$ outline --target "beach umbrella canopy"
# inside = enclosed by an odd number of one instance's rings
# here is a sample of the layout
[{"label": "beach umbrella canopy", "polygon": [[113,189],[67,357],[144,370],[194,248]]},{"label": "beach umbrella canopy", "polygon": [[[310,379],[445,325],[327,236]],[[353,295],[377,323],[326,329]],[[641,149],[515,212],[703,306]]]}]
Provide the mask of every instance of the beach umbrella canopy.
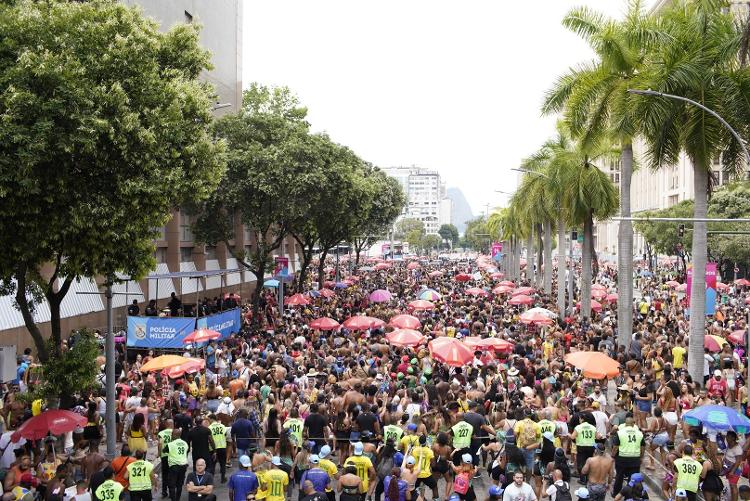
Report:
[{"label": "beach umbrella canopy", "polygon": [[413,270],[421,268],[421,266],[418,262],[414,261],[411,262],[407,264],[407,269],[409,270]]},{"label": "beach umbrella canopy", "polygon": [[343,325],[346,329],[353,330],[364,330],[377,328],[382,327],[385,323],[384,321],[377,318],[366,316],[353,316],[344,321]]},{"label": "beach umbrella canopy", "polygon": [[595,289],[591,291],[592,297],[598,300],[602,300],[607,297],[607,293],[606,290],[599,289]]},{"label": "beach umbrella canopy", "polygon": [[558,316],[556,313],[548,309],[540,307],[535,307],[528,310],[527,309],[527,313],[536,313],[544,315],[553,320],[557,318]]},{"label": "beach umbrella canopy", "polygon": [[617,302],[619,298],[617,293],[611,293],[609,294],[607,294],[607,296],[605,298],[606,301],[612,303]]},{"label": "beach umbrella canopy", "polygon": [[221,333],[213,330],[201,328],[192,332],[183,339],[184,344],[194,343],[195,344],[218,339],[221,337]]},{"label": "beach umbrella canopy", "polygon": [[205,359],[187,358],[185,362],[179,365],[173,366],[163,370],[162,374],[172,379],[175,379],[182,376],[186,373],[193,373],[202,370],[205,366]]},{"label": "beach umbrella canopy", "polygon": [[333,288],[338,289],[344,289],[348,288],[351,284],[351,282],[349,282],[345,280],[345,281],[336,282]]},{"label": "beach umbrella canopy", "polygon": [[746,279],[742,278],[741,279],[735,280],[734,283],[739,286],[744,286],[742,287],[750,286],[750,281]]},{"label": "beach umbrella canopy", "polygon": [[521,305],[528,305],[533,304],[534,300],[529,296],[521,294],[514,296],[509,300],[508,299],[508,304],[516,306]]},{"label": "beach umbrella canopy", "polygon": [[371,293],[369,297],[370,301],[375,303],[386,302],[390,301],[392,297],[391,293],[387,290],[383,289],[377,289]]},{"label": "beach umbrella canopy", "polygon": [[471,275],[465,273],[461,273],[454,276],[454,280],[460,282],[467,282],[471,280],[472,279]]},{"label": "beach umbrella canopy", "polygon": [[687,290],[687,284],[680,284],[674,289],[678,292],[686,292]]},{"label": "beach umbrella canopy", "polygon": [[520,321],[525,324],[542,325],[553,325],[553,320],[549,316],[542,314],[538,312],[532,312],[526,311],[520,315]]},{"label": "beach umbrella canopy", "polygon": [[[599,313],[602,309],[602,305],[597,301],[592,299],[591,302],[591,309]],[[576,304],[576,308],[580,309],[582,303],[578,302]]]},{"label": "beach umbrella canopy", "polygon": [[607,287],[601,284],[597,283],[596,283],[591,286],[592,291],[597,290],[607,291]]},{"label": "beach umbrella canopy", "polygon": [[323,283],[323,287],[331,289],[334,288],[336,283],[333,281],[324,281]]},{"label": "beach umbrella canopy", "polygon": [[393,331],[387,334],[386,337],[387,341],[393,346],[416,346],[424,342],[425,338],[419,331],[411,329],[402,328]]},{"label": "beach umbrella canopy", "polygon": [[273,279],[269,279],[264,282],[263,286],[267,288],[277,288],[279,285],[279,280]]},{"label": "beach umbrella canopy", "polygon": [[374,268],[377,271],[383,271],[391,268],[391,264],[390,263],[386,263],[382,262],[377,264],[376,264]]},{"label": "beach umbrella canopy", "polygon": [[419,293],[418,299],[423,300],[432,301],[436,301],[441,299],[441,295],[436,291],[432,289],[427,289]]},{"label": "beach umbrella canopy", "polygon": [[322,289],[318,291],[320,296],[324,297],[325,298],[330,298],[335,296],[337,294],[330,289]]},{"label": "beach umbrella canopy", "polygon": [[564,357],[565,362],[581,370],[586,378],[600,379],[616,377],[619,373],[620,364],[615,360],[600,352],[588,351],[570,353]]},{"label": "beach umbrella canopy", "polygon": [[745,299],[745,303],[748,304],[750,304],[750,297],[749,297]]},{"label": "beach umbrella canopy", "polygon": [[284,304],[288,306],[300,306],[307,305],[311,302],[303,295],[298,293],[284,300]]},{"label": "beach umbrella canopy", "polygon": [[672,280],[668,281],[664,284],[671,288],[675,288],[679,286],[680,284],[679,282]]},{"label": "beach umbrella canopy", "polygon": [[534,288],[530,287],[519,287],[512,291],[512,296],[521,295],[528,295],[532,294],[536,292]]},{"label": "beach umbrella canopy", "polygon": [[320,297],[321,295],[320,291],[316,290],[310,290],[305,293],[305,294],[311,297],[316,298]]},{"label": "beach umbrella canopy", "polygon": [[415,300],[408,303],[408,308],[415,311],[422,310],[431,310],[435,308],[435,304],[430,301],[426,300]]},{"label": "beach umbrella canopy", "polygon": [[515,283],[511,281],[507,280],[503,280],[498,283],[499,286],[504,286],[508,287],[515,288]]},{"label": "beach umbrella canopy", "polygon": [[474,350],[484,350],[507,351],[512,351],[514,345],[508,341],[498,338],[491,337],[487,338],[483,338],[476,336],[469,336],[462,339],[465,344]]},{"label": "beach umbrella canopy", "polygon": [[152,359],[142,366],[139,371],[143,372],[158,371],[184,363],[188,358],[178,355],[162,355]]},{"label": "beach umbrella canopy", "polygon": [[712,352],[716,352],[721,351],[723,345],[727,344],[727,342],[724,338],[714,335],[705,335],[704,340],[704,348],[708,349]]},{"label": "beach umbrella canopy", "polygon": [[720,282],[718,283],[717,284],[717,290],[727,290],[731,287],[729,286],[730,285]]},{"label": "beach umbrella canopy", "polygon": [[465,290],[465,293],[474,296],[489,296],[488,292],[480,288],[474,287]]},{"label": "beach umbrella canopy", "polygon": [[504,278],[505,274],[501,272],[495,272],[491,274],[490,278],[494,280],[496,280]]},{"label": "beach umbrella canopy", "polygon": [[49,434],[53,435],[61,435],[86,425],[87,419],[85,416],[66,410],[52,409],[44,412],[24,422],[11,436],[11,441],[17,441],[23,438],[30,440],[37,440],[42,439]]},{"label": "beach umbrella canopy", "polygon": [[340,326],[339,322],[331,318],[327,317],[322,317],[314,320],[310,322],[309,327],[313,329],[321,330],[326,331],[337,330]]},{"label": "beach umbrella canopy", "polygon": [[446,337],[442,337],[432,340],[429,344],[429,348],[432,358],[447,365],[454,367],[460,367],[470,362],[474,357],[473,351],[469,346],[454,338]]},{"label": "beach umbrella canopy", "polygon": [[432,278],[439,277],[443,276],[443,272],[438,270],[436,270],[429,273],[428,272],[428,276]]},{"label": "beach umbrella canopy", "polygon": [[744,346],[745,342],[746,330],[735,330],[728,336],[728,340],[736,345],[740,345]]},{"label": "beach umbrella canopy", "polygon": [[704,405],[686,412],[683,416],[683,420],[690,426],[701,426],[716,431],[727,431],[732,430],[741,435],[750,433],[750,419],[741,414],[731,407],[715,405]]},{"label": "beach umbrella canopy", "polygon": [[421,323],[419,319],[411,315],[405,314],[401,314],[395,316],[390,320],[389,325],[396,328],[401,329],[421,329]]},{"label": "beach umbrella canopy", "polygon": [[498,285],[500,286],[495,287],[492,292],[496,295],[503,295],[508,293],[514,290],[513,287],[502,285]]}]

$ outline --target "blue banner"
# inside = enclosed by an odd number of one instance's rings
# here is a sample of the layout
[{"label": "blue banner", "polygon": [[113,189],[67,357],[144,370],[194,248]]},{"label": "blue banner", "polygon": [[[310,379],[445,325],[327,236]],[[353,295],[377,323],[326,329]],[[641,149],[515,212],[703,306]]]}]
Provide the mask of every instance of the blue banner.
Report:
[{"label": "blue banner", "polygon": [[241,315],[240,308],[236,308],[198,319],[198,328],[204,328],[216,331],[222,334],[221,340],[228,338],[231,333],[239,333],[241,326]]},{"label": "blue banner", "polygon": [[169,318],[128,316],[127,347],[180,349],[184,347],[183,339],[195,330],[195,318]]}]

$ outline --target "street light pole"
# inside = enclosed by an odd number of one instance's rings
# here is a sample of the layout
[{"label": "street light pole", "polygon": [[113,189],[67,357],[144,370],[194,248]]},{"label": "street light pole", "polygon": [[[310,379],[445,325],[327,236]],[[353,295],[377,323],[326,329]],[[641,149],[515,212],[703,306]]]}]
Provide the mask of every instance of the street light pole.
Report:
[{"label": "street light pole", "polygon": [[115,383],[115,359],[116,361],[114,334],[113,329],[113,305],[112,278],[108,276],[106,284],[105,294],[107,306],[106,320],[107,324],[107,330],[105,344],[106,356],[105,360],[106,386],[106,412],[105,421],[107,433],[106,456],[111,461],[116,455],[116,403],[115,392],[116,388]]}]

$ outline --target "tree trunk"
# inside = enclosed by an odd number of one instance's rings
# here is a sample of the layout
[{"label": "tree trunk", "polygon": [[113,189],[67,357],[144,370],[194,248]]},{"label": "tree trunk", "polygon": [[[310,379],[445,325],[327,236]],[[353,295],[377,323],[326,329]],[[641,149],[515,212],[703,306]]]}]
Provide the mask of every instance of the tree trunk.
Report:
[{"label": "tree trunk", "polygon": [[565,243],[565,223],[561,214],[559,215],[557,224],[558,240],[557,248],[558,252],[558,272],[557,295],[557,303],[560,319],[563,319],[565,315],[565,288],[566,282],[565,278],[566,272]]},{"label": "tree trunk", "polygon": [[[691,251],[692,255],[692,281],[690,297],[690,327],[688,361],[688,370],[694,381],[702,381],[703,373],[703,364],[705,328],[706,321],[705,314],[706,281],[705,277],[707,257],[707,230],[706,223],[694,221]],[[694,218],[706,218],[707,212],[708,172],[706,166],[694,160]]]},{"label": "tree trunk", "polygon": [[591,318],[591,302],[592,268],[593,246],[593,214],[589,210],[584,222],[584,242],[582,248],[581,296],[580,297],[582,318],[587,319]]},{"label": "tree trunk", "polygon": [[[618,229],[618,291],[619,295],[617,308],[618,328],[617,340],[620,345],[628,347],[633,331],[633,227],[631,221],[620,221]],[[632,144],[628,142],[623,145],[621,156],[620,194],[620,217],[631,217],[631,208],[630,197],[632,174],[633,155]]]},{"label": "tree trunk", "polygon": [[259,252],[257,263],[257,269],[252,271],[256,276],[256,286],[252,296],[252,323],[257,326],[261,324],[259,312],[260,312],[260,301],[263,288],[263,283],[265,279],[265,270],[267,255],[264,253]]},{"label": "tree trunk", "polygon": [[520,238],[516,237],[515,238],[514,254],[513,271],[513,282],[519,283],[521,278],[520,265],[522,246]]},{"label": "tree trunk", "polygon": [[543,231],[543,224],[536,224],[537,238],[537,245],[536,258],[537,262],[536,273],[536,287],[539,291],[542,289],[544,280],[543,269],[543,264],[545,267],[547,262],[543,263],[544,252]]},{"label": "tree trunk", "polygon": [[308,268],[312,260],[312,248],[311,246],[308,252],[308,248],[302,247],[302,257],[303,259],[300,271],[299,279],[296,288],[297,292],[302,293],[304,289],[304,285],[306,281],[308,273]]},{"label": "tree trunk", "polygon": [[319,289],[323,287],[324,278],[324,274],[325,260],[329,251],[325,249],[319,258],[318,271],[318,277]]},{"label": "tree trunk", "polygon": [[535,264],[534,245],[534,225],[531,225],[527,239],[526,278],[530,286],[533,286],[535,282],[535,277],[534,268]]},{"label": "tree trunk", "polygon": [[49,355],[46,342],[34,319],[26,294],[26,288],[27,284],[26,277],[26,267],[21,267],[16,273],[17,286],[16,295],[16,301],[23,318],[24,323],[34,342],[37,350],[37,356],[40,362],[44,363],[48,361]]},{"label": "tree trunk", "polygon": [[552,232],[551,221],[548,220],[544,222],[544,290],[545,294],[550,295],[552,292],[553,272],[552,255]]}]

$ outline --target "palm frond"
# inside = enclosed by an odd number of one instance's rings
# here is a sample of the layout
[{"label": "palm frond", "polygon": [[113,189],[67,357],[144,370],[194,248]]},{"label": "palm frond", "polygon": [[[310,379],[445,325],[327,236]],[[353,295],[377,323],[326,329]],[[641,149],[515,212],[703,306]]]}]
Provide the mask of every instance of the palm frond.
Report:
[{"label": "palm frond", "polygon": [[563,26],[585,39],[585,40],[590,41],[592,37],[599,33],[606,22],[606,17],[601,13],[587,7],[577,7],[569,11],[562,21]]}]

